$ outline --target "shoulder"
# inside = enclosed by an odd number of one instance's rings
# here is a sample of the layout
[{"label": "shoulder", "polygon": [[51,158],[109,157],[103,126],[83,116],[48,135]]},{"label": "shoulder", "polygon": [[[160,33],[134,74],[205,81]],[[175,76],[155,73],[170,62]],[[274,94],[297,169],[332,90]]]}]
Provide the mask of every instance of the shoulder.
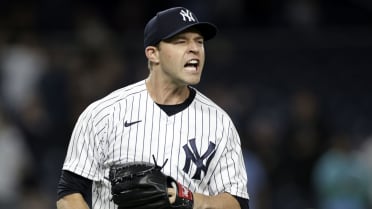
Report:
[{"label": "shoulder", "polygon": [[222,108],[214,101],[210,98],[198,90],[194,88],[193,88],[196,92],[195,101],[197,104],[198,105],[204,106],[210,109],[212,109],[226,116],[228,116],[227,112]]},{"label": "shoulder", "polygon": [[233,121],[229,114],[219,105],[214,101],[196,89],[194,88],[195,92],[196,90],[196,95],[194,100],[194,104],[197,111],[201,111],[204,114],[208,114],[211,119],[215,118],[218,121],[229,127],[234,127],[235,126]]},{"label": "shoulder", "polygon": [[143,80],[136,83],[131,84],[124,87],[116,90],[101,98],[93,102],[88,106],[85,109],[82,114],[83,115],[89,115],[94,118],[98,116],[103,116],[108,115],[118,109],[118,106],[122,106],[125,105],[127,99],[135,97],[146,91],[146,88],[145,81]]}]

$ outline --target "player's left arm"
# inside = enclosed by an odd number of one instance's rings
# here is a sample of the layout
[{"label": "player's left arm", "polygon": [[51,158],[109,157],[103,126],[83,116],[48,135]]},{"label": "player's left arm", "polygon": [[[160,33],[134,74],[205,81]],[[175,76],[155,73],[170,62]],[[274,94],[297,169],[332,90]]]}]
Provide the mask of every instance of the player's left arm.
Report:
[{"label": "player's left arm", "polygon": [[235,197],[228,193],[223,193],[213,196],[209,196],[197,193],[194,193],[194,205],[193,209],[241,209],[240,205],[236,198]]},{"label": "player's left arm", "polygon": [[[249,209],[248,203],[248,199],[240,198],[241,197],[236,197],[228,193],[222,193],[218,195],[212,196],[205,195],[198,193],[194,193],[193,196],[193,209]],[[168,188],[169,200],[171,204],[174,204],[176,197],[175,190],[172,188]]]}]

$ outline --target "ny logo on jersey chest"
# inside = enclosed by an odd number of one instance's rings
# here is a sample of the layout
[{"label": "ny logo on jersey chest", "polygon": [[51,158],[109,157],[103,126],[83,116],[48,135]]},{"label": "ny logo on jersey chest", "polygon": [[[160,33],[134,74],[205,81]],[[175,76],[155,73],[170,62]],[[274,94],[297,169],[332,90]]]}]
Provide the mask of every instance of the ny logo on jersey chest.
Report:
[{"label": "ny logo on jersey chest", "polygon": [[[197,169],[192,177],[192,179],[200,180],[201,178],[201,173],[203,170],[204,174],[207,172],[210,163],[214,156],[215,152],[215,147],[216,145],[210,141],[207,150],[201,156],[199,153],[196,146],[195,139],[195,138],[189,140],[189,142],[191,149],[189,148],[188,144],[184,145],[183,148],[185,152],[186,156],[186,161],[183,170],[186,173],[188,173],[190,169],[191,163],[192,162],[196,165]],[[204,166],[204,160],[206,160],[206,164]]]}]

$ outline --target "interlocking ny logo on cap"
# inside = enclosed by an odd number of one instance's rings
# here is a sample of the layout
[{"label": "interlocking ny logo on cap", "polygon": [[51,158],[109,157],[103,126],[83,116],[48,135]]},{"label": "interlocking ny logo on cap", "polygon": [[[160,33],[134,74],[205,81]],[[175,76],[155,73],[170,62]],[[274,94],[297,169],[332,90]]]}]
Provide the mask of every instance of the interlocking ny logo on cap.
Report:
[{"label": "interlocking ny logo on cap", "polygon": [[181,10],[180,14],[182,15],[183,19],[183,21],[195,22],[195,20],[192,13],[190,11],[186,9],[187,10]]}]

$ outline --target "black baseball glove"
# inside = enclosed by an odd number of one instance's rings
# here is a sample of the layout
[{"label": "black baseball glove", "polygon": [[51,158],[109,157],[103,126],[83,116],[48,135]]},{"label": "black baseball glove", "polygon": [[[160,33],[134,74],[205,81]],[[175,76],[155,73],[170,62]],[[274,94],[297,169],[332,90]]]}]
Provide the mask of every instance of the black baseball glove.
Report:
[{"label": "black baseball glove", "polygon": [[[164,166],[158,166],[154,158],[155,164],[143,162],[136,162],[110,167],[109,180],[111,183],[111,189],[112,199],[115,204],[118,205],[118,209],[171,209],[175,208],[184,209],[193,209],[193,193],[177,182],[171,177],[164,174],[161,170]],[[172,198],[172,204],[170,201],[170,195],[168,192],[168,188],[172,188],[175,190],[176,196]]]}]

